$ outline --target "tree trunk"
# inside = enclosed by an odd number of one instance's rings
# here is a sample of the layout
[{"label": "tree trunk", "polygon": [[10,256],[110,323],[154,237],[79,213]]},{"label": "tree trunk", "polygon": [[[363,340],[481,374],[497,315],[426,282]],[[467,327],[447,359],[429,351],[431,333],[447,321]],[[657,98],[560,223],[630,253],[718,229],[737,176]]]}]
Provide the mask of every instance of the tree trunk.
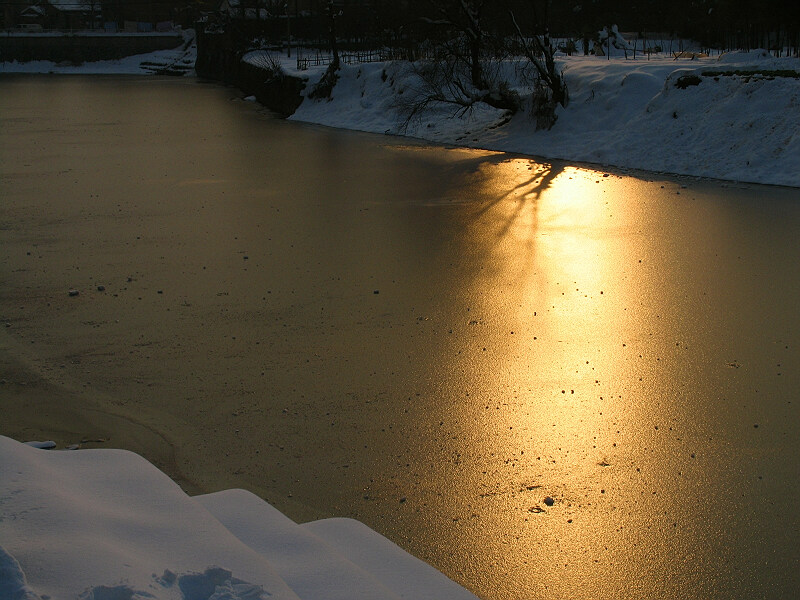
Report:
[{"label": "tree trunk", "polygon": [[340,65],[340,61],[336,36],[335,17],[336,19],[335,11],[335,7],[333,0],[329,0],[327,7],[329,26],[329,39],[332,55],[331,69],[335,71],[339,69]]},{"label": "tree trunk", "polygon": [[471,77],[473,85],[476,89],[482,90],[487,87],[483,79],[482,70],[480,59],[480,40],[477,35],[470,40],[470,51],[471,73]]}]

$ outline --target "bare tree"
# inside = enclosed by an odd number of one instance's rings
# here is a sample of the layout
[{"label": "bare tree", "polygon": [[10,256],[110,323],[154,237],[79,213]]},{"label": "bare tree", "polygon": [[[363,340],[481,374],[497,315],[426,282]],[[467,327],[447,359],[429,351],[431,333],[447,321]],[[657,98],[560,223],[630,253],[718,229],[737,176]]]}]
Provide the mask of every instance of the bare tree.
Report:
[{"label": "bare tree", "polygon": [[472,84],[478,90],[486,89],[481,62],[482,49],[485,35],[481,20],[484,7],[484,0],[431,0],[431,4],[436,14],[436,18],[422,17],[425,22],[458,32],[466,42],[467,53],[458,53],[459,58],[464,60],[469,67]]},{"label": "bare tree", "polygon": [[532,110],[537,122],[537,129],[550,129],[557,119],[555,112],[556,104],[566,108],[569,101],[568,91],[562,72],[556,67],[554,59],[554,49],[550,43],[548,31],[546,24],[542,29],[543,33],[526,36],[519,25],[513,11],[508,12],[516,34],[517,47],[527,62],[523,66],[523,75],[529,82],[533,90],[533,103]]},{"label": "bare tree", "polygon": [[309,98],[330,98],[334,87],[338,79],[338,72],[340,68],[340,58],[338,50],[336,27],[336,19],[342,14],[337,8],[334,0],[328,0],[326,6],[326,14],[328,22],[328,27],[329,41],[332,58],[325,72],[313,89],[309,94]]},{"label": "bare tree", "polygon": [[420,21],[433,27],[433,56],[416,68],[421,85],[419,89],[425,104],[433,101],[451,104],[455,107],[469,108],[477,102],[484,102],[494,107],[515,112],[519,109],[519,96],[511,91],[500,75],[499,64],[502,60],[503,44],[485,23],[498,13],[496,5],[486,0],[429,0],[429,16],[421,16]]}]

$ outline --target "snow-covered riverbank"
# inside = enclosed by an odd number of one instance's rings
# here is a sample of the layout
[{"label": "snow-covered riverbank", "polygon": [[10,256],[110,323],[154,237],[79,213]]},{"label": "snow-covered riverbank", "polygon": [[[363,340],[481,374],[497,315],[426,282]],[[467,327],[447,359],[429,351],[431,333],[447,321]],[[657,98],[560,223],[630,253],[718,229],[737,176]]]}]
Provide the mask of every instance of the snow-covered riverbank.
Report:
[{"label": "snow-covered riverbank", "polygon": [[[773,58],[763,51],[729,54],[713,58],[675,59],[664,56],[631,60],[617,57],[609,60],[599,57],[562,57],[558,64],[564,71],[570,96],[569,106],[557,109],[558,121],[550,131],[535,131],[532,117],[520,111],[508,123],[503,112],[484,105],[455,119],[452,107],[442,107],[404,125],[397,108],[399,94],[408,94],[416,85],[414,75],[400,63],[345,66],[330,100],[304,101],[292,119],[367,131],[409,135],[437,142],[620,167],[756,183],[800,186],[800,59]],[[676,85],[680,79],[690,85]]]},{"label": "snow-covered riverbank", "polygon": [[[184,43],[176,48],[156,51],[117,59],[101,60],[76,64],[69,61],[57,62],[46,60],[37,60],[26,62],[0,62],[0,73],[63,74],[106,75],[124,74],[145,75],[166,73],[172,75],[184,74],[193,76],[197,51],[192,30],[185,30],[179,33],[183,36]],[[83,36],[98,38],[98,34],[88,31],[72,38],[79,39]],[[114,36],[135,36],[139,34],[118,33]],[[34,34],[39,37],[58,34]]]}]

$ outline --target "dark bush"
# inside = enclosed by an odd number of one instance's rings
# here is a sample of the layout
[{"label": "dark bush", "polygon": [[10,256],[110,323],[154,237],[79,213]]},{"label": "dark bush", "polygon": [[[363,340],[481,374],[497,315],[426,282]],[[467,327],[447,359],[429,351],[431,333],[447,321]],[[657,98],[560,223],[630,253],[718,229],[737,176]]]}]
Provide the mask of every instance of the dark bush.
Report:
[{"label": "dark bush", "polygon": [[690,86],[695,86],[700,84],[702,80],[700,76],[692,74],[693,75],[685,75],[681,76],[677,79],[675,83],[675,87],[681,89],[685,89]]}]

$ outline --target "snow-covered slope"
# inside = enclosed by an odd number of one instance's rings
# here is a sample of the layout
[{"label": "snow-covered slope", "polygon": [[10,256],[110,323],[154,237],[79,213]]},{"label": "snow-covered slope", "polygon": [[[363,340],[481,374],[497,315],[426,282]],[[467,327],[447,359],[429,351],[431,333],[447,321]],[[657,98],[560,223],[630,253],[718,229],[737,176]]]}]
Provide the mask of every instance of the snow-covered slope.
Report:
[{"label": "snow-covered slope", "polygon": [[0,436],[0,598],[6,600],[213,600],[413,599],[474,600],[475,596],[360,523],[349,519],[331,519],[299,526],[258,497],[239,489],[191,498],[159,470],[138,455],[120,450],[51,451],[38,449]]}]

